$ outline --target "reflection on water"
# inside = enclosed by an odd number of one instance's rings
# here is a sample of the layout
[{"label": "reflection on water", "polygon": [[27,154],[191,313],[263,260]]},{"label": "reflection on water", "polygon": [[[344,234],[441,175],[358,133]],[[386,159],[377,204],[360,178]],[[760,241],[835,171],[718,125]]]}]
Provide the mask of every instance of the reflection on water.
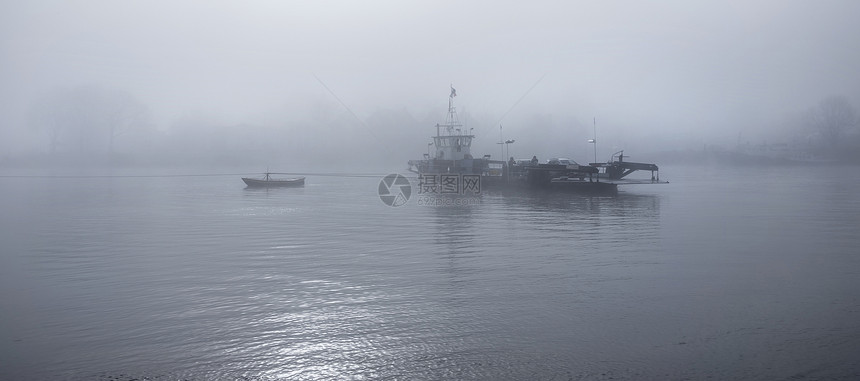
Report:
[{"label": "reflection on water", "polygon": [[430,207],[431,212],[434,216],[432,223],[433,234],[435,246],[443,248],[445,253],[452,257],[463,255],[467,255],[468,248],[474,248],[474,240],[477,228],[473,216],[478,206],[450,206],[448,207]]},{"label": "reflection on water", "polygon": [[[824,175],[816,183],[767,171],[727,183],[725,173],[677,173],[672,185],[625,189],[610,197],[552,193],[484,192],[476,203],[452,207],[388,206],[378,200],[376,178],[313,178],[304,188],[248,189],[236,178],[0,179],[2,218],[0,268],[0,379],[266,379],[399,378],[410,379],[745,378],[834,377],[857,374],[849,354],[860,352],[860,303],[856,295],[860,262],[854,252],[860,243],[855,227],[860,204],[851,187]],[[775,186],[748,191],[750,178],[763,178]]]}]

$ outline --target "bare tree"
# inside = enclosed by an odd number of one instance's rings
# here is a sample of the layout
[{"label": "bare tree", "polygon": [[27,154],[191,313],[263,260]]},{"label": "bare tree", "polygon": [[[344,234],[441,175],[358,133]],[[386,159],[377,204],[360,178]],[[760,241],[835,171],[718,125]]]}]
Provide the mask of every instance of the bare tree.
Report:
[{"label": "bare tree", "polygon": [[55,153],[60,143],[61,136],[63,135],[66,124],[63,122],[66,118],[68,110],[59,106],[56,101],[56,93],[50,96],[42,97],[36,100],[31,106],[29,112],[29,125],[37,131],[47,133],[49,150],[51,154]]},{"label": "bare tree", "polygon": [[104,100],[102,114],[107,132],[109,136],[108,149],[112,154],[114,150],[115,141],[119,136],[124,134],[135,128],[142,128],[148,126],[150,122],[149,112],[147,108],[128,92],[120,90],[112,90],[105,93],[109,97]]},{"label": "bare tree", "polygon": [[822,100],[816,108],[810,111],[808,115],[808,124],[820,134],[823,143],[829,147],[835,147],[839,145],[842,140],[849,131],[857,126],[857,113],[846,96],[831,96]]},{"label": "bare tree", "polygon": [[103,150],[105,142],[104,136],[107,135],[107,151],[113,153],[117,137],[133,129],[149,126],[149,113],[147,108],[128,92],[122,90],[110,89],[94,86],[80,86],[73,88],[57,89],[34,102],[30,110],[30,123],[35,130],[43,131],[48,135],[50,152],[54,153],[63,148],[67,151],[76,146],[78,151],[82,153],[92,150]]}]

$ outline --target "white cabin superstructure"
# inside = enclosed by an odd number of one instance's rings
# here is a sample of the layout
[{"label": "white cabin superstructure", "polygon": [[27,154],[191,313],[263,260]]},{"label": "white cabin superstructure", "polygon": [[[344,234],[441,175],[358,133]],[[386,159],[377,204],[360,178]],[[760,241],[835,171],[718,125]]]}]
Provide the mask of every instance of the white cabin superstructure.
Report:
[{"label": "white cabin superstructure", "polygon": [[445,123],[436,125],[436,135],[431,137],[432,141],[431,145],[435,146],[435,150],[431,153],[428,145],[428,150],[423,160],[408,160],[409,170],[420,175],[429,175],[454,174],[478,176],[484,184],[490,185],[502,181],[505,171],[505,161],[490,160],[490,154],[475,159],[471,152],[471,146],[475,136],[471,134],[471,128],[467,130],[459,121],[453,102],[456,92],[452,86],[449,98],[448,112]]}]

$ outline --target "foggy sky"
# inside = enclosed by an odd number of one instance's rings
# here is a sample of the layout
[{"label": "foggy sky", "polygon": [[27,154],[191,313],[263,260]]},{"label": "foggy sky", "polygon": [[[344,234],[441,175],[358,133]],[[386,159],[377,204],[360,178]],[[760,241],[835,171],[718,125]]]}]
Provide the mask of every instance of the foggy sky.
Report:
[{"label": "foggy sky", "polygon": [[[36,98],[57,88],[92,84],[129,91],[150,108],[157,130],[168,131],[179,119],[198,118],[226,126],[244,123],[278,126],[310,118],[321,107],[352,121],[352,135],[370,130],[386,145],[391,135],[420,141],[397,141],[404,152],[423,153],[434,123],[444,121],[450,84],[457,88],[460,116],[478,136],[473,153],[498,152],[499,123],[506,138],[517,139],[520,151],[536,151],[559,139],[571,142],[568,150],[589,159],[592,122],[596,117],[600,141],[608,148],[650,145],[663,147],[707,141],[733,142],[741,132],[749,137],[778,127],[789,116],[813,106],[822,98],[839,93],[860,102],[860,1],[616,1],[575,3],[566,1],[252,1],[25,1],[0,2],[0,151],[17,152],[23,147],[45,145],[28,129],[26,112]],[[404,110],[417,125],[375,126],[366,122],[383,110]],[[305,130],[306,138],[332,138]]]}]

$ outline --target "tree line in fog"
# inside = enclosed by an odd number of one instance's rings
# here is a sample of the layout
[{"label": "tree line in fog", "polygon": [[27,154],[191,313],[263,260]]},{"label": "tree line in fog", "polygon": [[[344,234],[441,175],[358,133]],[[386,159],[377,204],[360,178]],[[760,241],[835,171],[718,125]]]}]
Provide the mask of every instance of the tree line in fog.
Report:
[{"label": "tree line in fog", "polygon": [[[436,112],[417,118],[404,109],[379,109],[363,119],[334,103],[321,102],[301,117],[284,116],[278,121],[264,124],[242,123],[227,126],[202,118],[182,118],[171,122],[169,126],[156,126],[150,109],[133,94],[124,90],[94,86],[55,89],[32,102],[29,112],[28,128],[38,146],[28,158],[45,161],[74,160],[95,162],[116,161],[128,163],[173,164],[180,162],[195,164],[253,164],[287,161],[332,164],[360,156],[369,163],[420,156],[434,124],[440,122]],[[860,130],[856,109],[846,96],[829,96],[793,118],[795,127],[777,131],[771,142],[785,142],[793,147],[822,157],[860,160]]]}]

